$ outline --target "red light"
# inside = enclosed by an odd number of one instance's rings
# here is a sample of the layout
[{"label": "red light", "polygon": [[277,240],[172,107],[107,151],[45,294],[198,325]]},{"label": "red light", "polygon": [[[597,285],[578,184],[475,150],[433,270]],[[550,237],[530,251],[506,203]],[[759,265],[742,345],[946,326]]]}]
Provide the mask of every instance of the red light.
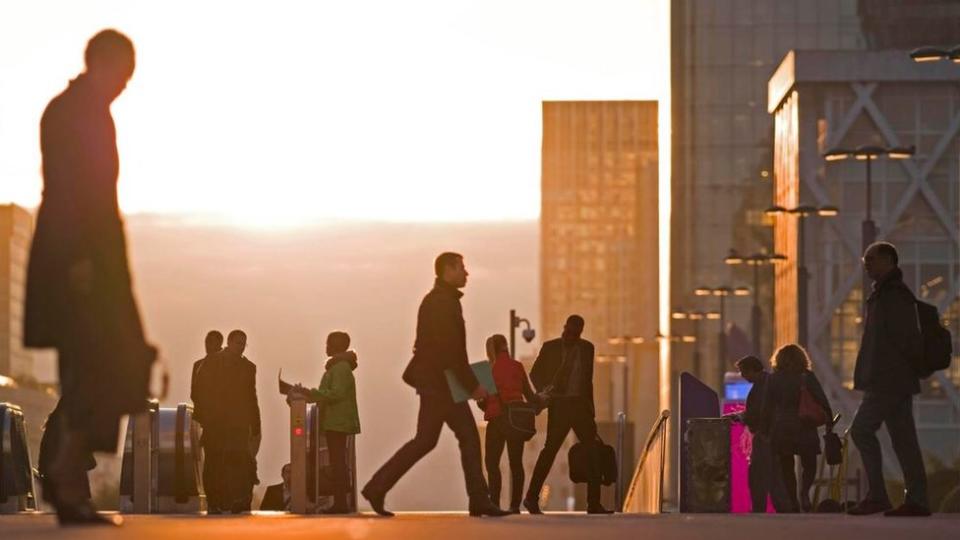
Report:
[{"label": "red light", "polygon": [[294,430],[294,435],[300,437],[298,436],[302,436],[304,431],[302,427],[296,427]]}]

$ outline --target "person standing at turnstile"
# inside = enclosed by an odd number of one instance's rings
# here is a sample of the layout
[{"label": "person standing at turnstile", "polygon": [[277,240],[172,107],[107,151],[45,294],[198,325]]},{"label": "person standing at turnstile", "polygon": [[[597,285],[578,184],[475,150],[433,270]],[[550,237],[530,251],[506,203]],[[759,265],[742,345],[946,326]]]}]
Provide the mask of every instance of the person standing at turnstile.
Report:
[{"label": "person standing at turnstile", "polygon": [[247,339],[244,331],[234,330],[228,336],[226,348],[204,360],[197,373],[194,394],[195,411],[203,429],[201,441],[205,454],[203,477],[209,514],[218,514],[225,511],[236,513],[249,511],[253,487],[258,481],[256,477],[256,455],[260,447],[261,429],[260,414],[256,392],[256,366],[243,355]]},{"label": "person standing at turnstile", "polygon": [[316,402],[320,408],[320,426],[326,438],[334,485],[334,505],[322,513],[331,514],[345,514],[351,512],[347,500],[349,477],[347,461],[347,436],[360,433],[360,427],[356,395],[356,384],[353,372],[359,366],[356,352],[348,350],[351,340],[347,333],[337,331],[329,334],[326,344],[327,359],[324,374],[318,389],[306,389],[298,385],[293,392],[304,394],[308,402]]}]

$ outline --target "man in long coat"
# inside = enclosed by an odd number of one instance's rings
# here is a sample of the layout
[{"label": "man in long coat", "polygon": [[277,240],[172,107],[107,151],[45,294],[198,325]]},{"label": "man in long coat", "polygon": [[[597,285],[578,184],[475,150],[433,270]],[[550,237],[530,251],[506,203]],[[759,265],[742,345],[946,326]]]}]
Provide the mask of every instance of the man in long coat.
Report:
[{"label": "man in long coat", "polygon": [[62,417],[62,443],[51,469],[50,482],[56,486],[58,516],[62,524],[107,522],[96,513],[86,496],[83,483],[90,451],[116,452],[120,417],[146,409],[151,366],[156,357],[156,349],[147,344],[132,289],[124,231],[117,201],[118,157],[115,128],[109,105],[123,91],[135,67],[135,53],[130,39],[114,30],[104,30],[90,40],[85,53],[86,70],[47,106],[41,121],[40,132],[44,185],[29,262],[25,308],[24,343],[27,347],[58,349]]}]

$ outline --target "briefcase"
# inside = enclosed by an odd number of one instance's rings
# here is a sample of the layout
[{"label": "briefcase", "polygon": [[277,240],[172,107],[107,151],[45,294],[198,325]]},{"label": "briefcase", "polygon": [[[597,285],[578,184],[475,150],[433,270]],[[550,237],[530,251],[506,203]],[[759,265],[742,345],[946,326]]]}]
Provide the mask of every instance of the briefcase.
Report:
[{"label": "briefcase", "polygon": [[616,454],[615,450],[598,438],[591,443],[578,442],[571,447],[568,453],[568,463],[570,480],[575,483],[587,483],[593,481],[597,481],[604,485],[610,485],[617,481],[618,469]]}]

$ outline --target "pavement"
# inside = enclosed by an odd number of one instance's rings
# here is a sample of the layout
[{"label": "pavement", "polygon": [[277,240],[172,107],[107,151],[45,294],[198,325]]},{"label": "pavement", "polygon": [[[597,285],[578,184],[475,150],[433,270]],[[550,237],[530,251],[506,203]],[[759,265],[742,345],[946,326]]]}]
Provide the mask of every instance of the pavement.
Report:
[{"label": "pavement", "polygon": [[543,516],[520,515],[503,518],[471,518],[462,513],[400,513],[396,518],[380,518],[368,513],[350,517],[318,516],[295,516],[279,513],[257,513],[246,516],[124,516],[124,526],[117,528],[59,529],[52,514],[0,516],[0,539],[136,539],[273,540],[283,538],[295,538],[332,540],[393,539],[482,540],[581,539],[598,540],[655,539],[742,540],[746,539],[805,540],[919,540],[960,539],[960,514],[942,514],[927,518],[850,517],[841,515],[813,515],[685,514],[589,516],[570,513],[549,513]]}]

